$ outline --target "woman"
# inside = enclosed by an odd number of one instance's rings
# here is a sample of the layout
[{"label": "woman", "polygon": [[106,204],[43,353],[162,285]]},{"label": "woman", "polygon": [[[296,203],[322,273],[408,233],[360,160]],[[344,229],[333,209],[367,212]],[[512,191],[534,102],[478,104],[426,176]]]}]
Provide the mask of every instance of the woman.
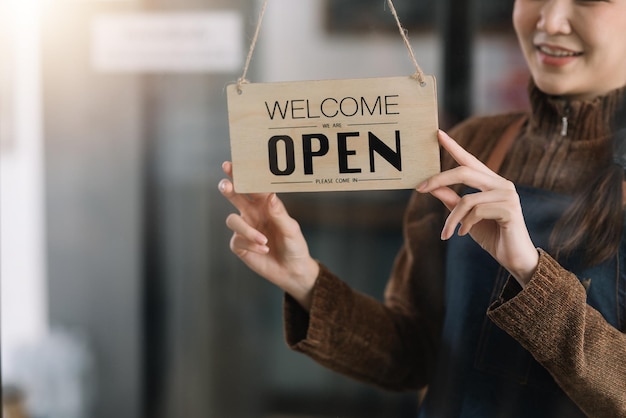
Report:
[{"label": "woman", "polygon": [[[351,289],[310,256],[299,226],[274,194],[245,197],[235,193],[229,180],[220,181],[219,188],[241,213],[228,216],[227,225],[234,231],[230,248],[252,269],[286,291],[285,316],[288,344],[326,366],[370,384],[399,391],[429,387],[419,417],[626,417],[626,236],[624,227],[624,137],[621,126],[626,87],[626,43],[622,41],[626,26],[626,0],[515,0],[513,24],[532,76],[529,91],[532,112],[469,119],[450,132],[457,142],[441,131],[439,141],[448,154],[442,160],[443,171],[419,185],[407,209],[404,222],[404,244],[397,258],[386,291],[384,305]],[[223,167],[228,176],[232,173],[230,162]]]}]

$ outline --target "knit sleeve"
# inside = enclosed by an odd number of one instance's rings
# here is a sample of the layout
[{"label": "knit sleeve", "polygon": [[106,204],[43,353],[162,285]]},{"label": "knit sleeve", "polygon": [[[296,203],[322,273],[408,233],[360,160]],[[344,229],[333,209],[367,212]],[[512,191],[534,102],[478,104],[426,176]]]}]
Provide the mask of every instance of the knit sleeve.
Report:
[{"label": "knit sleeve", "polygon": [[[409,221],[405,221],[405,235],[412,237],[406,241],[398,255],[386,290],[384,303],[351,288],[322,265],[313,290],[311,310],[307,313],[289,294],[284,297],[284,324],[287,344],[294,350],[304,353],[322,365],[357,380],[389,390],[401,391],[417,389],[427,384],[431,377],[438,349],[440,326],[443,309],[442,296],[442,244],[435,230],[441,227],[438,210],[431,213],[426,209],[431,198],[416,193],[407,211]],[[420,255],[416,255],[417,248],[421,248]],[[421,215],[413,219],[416,211]]]},{"label": "knit sleeve", "polygon": [[513,279],[509,280],[500,298],[489,308],[488,315],[497,325],[518,341],[551,373],[557,382],[574,402],[590,417],[626,417],[626,335],[607,323],[600,314],[586,303],[586,292],[577,277],[564,269],[544,251],[540,250],[540,261],[536,272],[527,286],[522,290]]},{"label": "knit sleeve", "polygon": [[326,267],[322,266],[321,272],[316,283],[310,313],[305,312],[295,300],[286,294],[284,300],[284,310],[286,341],[291,349],[306,354],[321,365],[362,382],[397,391],[415,389],[423,385],[420,378],[424,373],[417,361],[425,347],[414,346],[415,351],[411,355],[411,336],[413,319],[395,312],[369,296],[356,292],[330,272]]}]

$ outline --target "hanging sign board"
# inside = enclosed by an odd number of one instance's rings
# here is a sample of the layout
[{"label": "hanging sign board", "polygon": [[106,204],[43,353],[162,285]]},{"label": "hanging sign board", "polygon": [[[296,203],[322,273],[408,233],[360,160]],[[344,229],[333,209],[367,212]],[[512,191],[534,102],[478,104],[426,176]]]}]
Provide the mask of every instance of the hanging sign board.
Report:
[{"label": "hanging sign board", "polygon": [[238,193],[403,189],[414,188],[424,180],[440,171],[439,149],[437,138],[438,121],[435,78],[427,75],[424,86],[413,77],[405,77],[248,84],[228,86],[227,91],[234,187]]}]

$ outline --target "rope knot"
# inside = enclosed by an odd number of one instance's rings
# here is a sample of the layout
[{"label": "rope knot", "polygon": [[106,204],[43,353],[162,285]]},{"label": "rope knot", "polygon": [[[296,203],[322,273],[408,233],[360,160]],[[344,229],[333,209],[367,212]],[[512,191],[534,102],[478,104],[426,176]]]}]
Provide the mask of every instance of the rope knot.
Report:
[{"label": "rope knot", "polygon": [[237,92],[240,96],[243,92],[242,87],[243,84],[249,84],[249,81],[243,77],[240,77],[237,81]]}]

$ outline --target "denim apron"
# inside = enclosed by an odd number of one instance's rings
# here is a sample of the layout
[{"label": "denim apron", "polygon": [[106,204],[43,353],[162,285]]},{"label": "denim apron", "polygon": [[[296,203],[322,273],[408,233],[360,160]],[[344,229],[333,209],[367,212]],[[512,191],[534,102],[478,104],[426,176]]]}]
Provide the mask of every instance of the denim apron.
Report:
[{"label": "denim apron", "polygon": [[[497,299],[509,274],[469,236],[461,237],[456,235],[448,241],[446,268],[445,316],[438,366],[419,414],[419,418],[488,418],[492,417],[515,418],[576,418],[585,416],[559,387],[549,373],[516,341],[490,321],[486,314],[489,305]],[[612,326],[624,331],[626,319],[626,237],[623,233],[618,255],[599,265],[584,269],[572,262],[562,261],[563,266],[576,274],[587,289],[587,303],[597,309]],[[534,244],[546,249],[550,232],[570,202],[570,198],[546,191],[524,187],[517,187],[528,229]]]}]

